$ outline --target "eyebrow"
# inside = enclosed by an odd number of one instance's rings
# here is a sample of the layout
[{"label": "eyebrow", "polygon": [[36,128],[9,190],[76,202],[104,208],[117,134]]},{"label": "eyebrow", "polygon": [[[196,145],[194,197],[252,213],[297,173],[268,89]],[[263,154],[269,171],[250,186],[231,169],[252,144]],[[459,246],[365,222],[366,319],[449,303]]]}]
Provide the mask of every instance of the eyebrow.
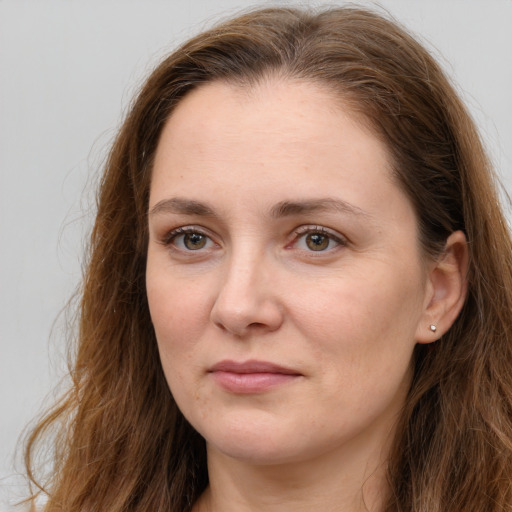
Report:
[{"label": "eyebrow", "polygon": [[151,208],[149,212],[150,216],[161,214],[177,214],[192,215],[214,217],[216,216],[214,210],[206,204],[198,201],[181,198],[171,198],[160,201]]},{"label": "eyebrow", "polygon": [[[270,209],[270,216],[274,218],[280,218],[289,216],[332,211],[369,218],[369,214],[361,209],[343,200],[330,198],[320,198],[318,199],[279,202]],[[176,197],[167,199],[160,201],[149,210],[149,215],[152,216],[160,214],[173,214],[192,215],[208,217],[217,217],[214,209],[205,203],[188,199]]]},{"label": "eyebrow", "polygon": [[306,214],[311,213],[335,211],[340,213],[369,218],[369,214],[361,209],[343,200],[330,198],[315,199],[300,201],[285,201],[278,203],[271,208],[270,212],[272,217],[279,218],[288,216]]}]

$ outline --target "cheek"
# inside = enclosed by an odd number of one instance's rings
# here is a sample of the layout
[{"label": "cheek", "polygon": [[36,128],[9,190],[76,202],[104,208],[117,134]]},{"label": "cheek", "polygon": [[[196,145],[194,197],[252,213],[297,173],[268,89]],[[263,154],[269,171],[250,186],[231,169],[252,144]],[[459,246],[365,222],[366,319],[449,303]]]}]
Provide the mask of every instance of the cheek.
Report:
[{"label": "cheek", "polygon": [[182,331],[199,326],[202,312],[205,307],[205,279],[201,279],[201,276],[182,276],[169,264],[164,255],[149,249],[146,273],[146,289],[151,317],[156,332],[166,338],[171,335],[178,335]]},{"label": "cheek", "polygon": [[168,282],[159,275],[154,280],[150,274],[147,279],[147,292],[149,307],[157,341],[161,364],[170,390],[182,413],[195,425],[205,421],[211,414],[210,394],[204,391],[204,382],[202,370],[203,348],[199,342],[202,337],[209,319],[208,310],[208,302],[205,298],[204,289],[200,290],[192,282],[180,283],[173,279]]},{"label": "cheek", "polygon": [[409,386],[411,374],[411,359],[415,344],[414,332],[420,310],[415,288],[399,285],[393,280],[366,278],[359,277],[355,282],[347,278],[334,289],[313,298],[298,317],[301,331],[309,341],[310,354],[321,372],[319,383],[322,390],[323,401],[322,410],[332,410],[332,425],[369,422],[393,404],[401,402]]},{"label": "cheek", "polygon": [[201,280],[188,279],[183,281],[170,276],[170,272],[162,271],[148,258],[148,265],[146,279],[147,296],[152,321],[155,332],[162,365],[168,381],[182,378],[186,373],[185,369],[193,364],[196,342],[204,330],[209,318],[208,312],[209,304],[203,285],[200,285]]},{"label": "cheek", "polygon": [[[161,280],[154,284],[148,281],[147,293],[151,316],[156,336],[161,365],[169,387],[173,396],[183,413],[190,417],[189,408],[197,407],[200,394],[200,384],[197,374],[192,369],[197,366],[201,356],[197,342],[203,330],[204,322],[200,313],[202,307],[200,303],[201,294],[195,293],[183,293],[178,286],[165,286]],[[200,408],[204,414],[206,410],[204,404]]]},{"label": "cheek", "polygon": [[394,273],[383,267],[382,272],[378,273],[379,267],[375,266],[372,272],[348,274],[319,288],[316,293],[307,295],[307,300],[300,299],[301,295],[296,293],[295,322],[308,339],[317,341],[312,345],[318,357],[322,359],[327,366],[343,365],[346,375],[356,375],[365,369],[369,371],[377,368],[377,373],[385,372],[387,366],[392,366],[395,361],[401,366],[408,364],[415,344],[415,332],[422,313],[423,296],[420,279],[416,276],[408,278],[406,273]]}]

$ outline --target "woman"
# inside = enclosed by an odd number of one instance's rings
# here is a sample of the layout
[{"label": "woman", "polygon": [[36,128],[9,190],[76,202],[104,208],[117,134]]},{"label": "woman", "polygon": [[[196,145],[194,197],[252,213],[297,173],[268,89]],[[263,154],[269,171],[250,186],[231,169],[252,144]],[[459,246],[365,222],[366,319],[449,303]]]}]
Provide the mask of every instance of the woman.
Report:
[{"label": "woman", "polygon": [[102,181],[82,299],[77,357],[72,373],[74,387],[36,429],[28,445],[27,465],[37,440],[58,426],[55,474],[47,485],[50,498],[45,510],[174,511],[316,510],[371,511],[512,510],[511,244],[486,157],[472,121],[437,64],[420,45],[395,24],[363,9],[341,8],[314,13],[291,9],[265,9],[243,15],[194,38],[165,60],[145,83],[115,142]]}]

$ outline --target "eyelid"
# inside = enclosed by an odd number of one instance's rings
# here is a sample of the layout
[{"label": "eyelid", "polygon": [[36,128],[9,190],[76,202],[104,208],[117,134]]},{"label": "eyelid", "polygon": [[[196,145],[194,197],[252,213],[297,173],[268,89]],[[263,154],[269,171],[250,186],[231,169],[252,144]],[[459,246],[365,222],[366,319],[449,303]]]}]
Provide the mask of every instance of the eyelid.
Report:
[{"label": "eyelid", "polygon": [[[349,242],[345,236],[336,231],[321,225],[303,225],[293,230],[293,238],[286,246],[287,249],[294,248],[301,238],[309,234],[313,234],[317,233],[325,236],[337,243],[336,247],[323,251],[318,251],[318,255],[333,252],[336,248],[348,246]],[[163,246],[171,247],[177,251],[188,252],[172,244],[177,237],[181,235],[196,233],[206,237],[218,248],[220,244],[216,241],[215,237],[209,230],[197,225],[184,225],[169,230],[163,235],[159,241]],[[207,249],[202,250],[200,249],[196,252],[205,252]],[[306,251],[313,253],[316,251]]]},{"label": "eyelid", "polygon": [[[304,225],[295,229],[294,232],[295,237],[294,238],[289,245],[293,245],[297,244],[298,240],[306,235],[317,233],[326,236],[330,239],[336,242],[338,245],[337,247],[341,246],[343,247],[347,246],[349,242],[347,238],[336,231],[330,229],[324,226],[316,225]],[[326,253],[330,252],[336,248],[324,251],[318,251],[319,254],[323,252]],[[311,251],[312,253],[315,251]]]},{"label": "eyelid", "polygon": [[[173,246],[175,250],[183,251],[174,245],[173,244],[177,237],[188,234],[192,234],[196,233],[206,237],[214,244],[218,246],[219,245],[215,240],[211,233],[207,230],[199,226],[193,225],[188,226],[180,226],[170,230],[166,232],[162,238],[160,239],[160,243],[165,246],[169,247]],[[199,250],[197,252],[205,252]]]}]

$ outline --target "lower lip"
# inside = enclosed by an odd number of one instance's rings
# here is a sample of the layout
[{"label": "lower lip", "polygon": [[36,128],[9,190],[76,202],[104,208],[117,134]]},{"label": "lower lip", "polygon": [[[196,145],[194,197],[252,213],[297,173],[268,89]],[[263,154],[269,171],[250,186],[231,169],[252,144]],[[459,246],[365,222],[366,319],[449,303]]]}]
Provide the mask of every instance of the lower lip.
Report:
[{"label": "lower lip", "polygon": [[211,373],[214,379],[221,387],[230,392],[240,394],[249,394],[260,393],[275,387],[286,384],[301,377],[297,374],[267,373],[269,372],[247,373],[237,373],[226,371],[215,371]]}]

